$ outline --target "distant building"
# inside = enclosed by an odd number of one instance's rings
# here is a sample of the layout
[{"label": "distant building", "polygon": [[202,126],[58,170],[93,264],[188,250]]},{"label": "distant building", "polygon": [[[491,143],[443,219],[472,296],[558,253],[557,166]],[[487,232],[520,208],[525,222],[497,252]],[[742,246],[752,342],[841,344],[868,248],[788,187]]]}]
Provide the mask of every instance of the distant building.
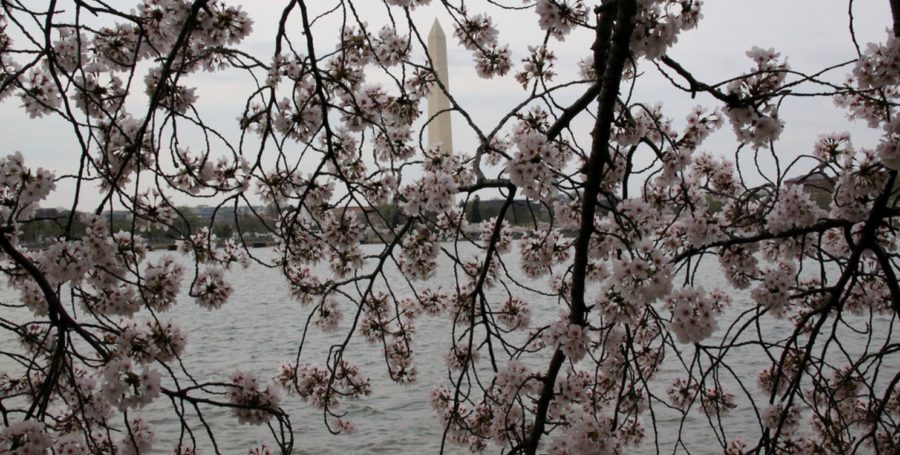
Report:
[{"label": "distant building", "polygon": [[236,208],[233,206],[214,206],[202,205],[191,208],[191,212],[202,221],[207,222],[211,220],[215,214],[215,224],[226,224],[234,227],[236,217],[255,214],[261,216],[270,213],[267,207],[261,206],[240,206]]},{"label": "distant building", "polygon": [[[505,215],[505,219],[513,225],[521,225],[532,224],[535,222],[547,222],[551,219],[551,215],[550,211],[546,205],[536,201],[521,199],[515,199],[507,209]],[[468,205],[478,204],[478,211],[479,217],[483,220],[488,220],[497,217],[506,203],[506,199],[480,200],[477,201],[473,198],[464,209],[465,213],[470,216],[475,211],[469,209]]]}]

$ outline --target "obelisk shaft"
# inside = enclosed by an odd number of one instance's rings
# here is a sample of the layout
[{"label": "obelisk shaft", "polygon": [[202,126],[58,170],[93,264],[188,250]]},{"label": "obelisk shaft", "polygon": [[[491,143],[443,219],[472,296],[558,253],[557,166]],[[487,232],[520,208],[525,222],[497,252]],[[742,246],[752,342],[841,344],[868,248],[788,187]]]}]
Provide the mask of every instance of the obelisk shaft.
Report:
[{"label": "obelisk shaft", "polygon": [[[451,118],[449,110],[450,104],[448,98],[437,84],[432,84],[428,97],[428,115],[431,120],[428,126],[428,146],[432,147],[439,144],[447,151],[453,151],[452,139]],[[439,23],[436,19],[428,36],[428,52],[432,60],[434,69],[441,83],[449,90],[446,37]]]}]

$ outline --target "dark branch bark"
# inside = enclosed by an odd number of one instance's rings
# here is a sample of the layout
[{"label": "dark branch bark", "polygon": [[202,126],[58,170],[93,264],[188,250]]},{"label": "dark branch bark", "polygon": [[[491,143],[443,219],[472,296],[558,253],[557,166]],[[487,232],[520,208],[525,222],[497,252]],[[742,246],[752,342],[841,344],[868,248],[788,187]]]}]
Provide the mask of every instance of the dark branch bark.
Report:
[{"label": "dark branch bark", "polygon": [[893,31],[895,37],[900,37],[900,0],[890,0],[890,5],[892,13],[893,25]]},{"label": "dark branch bark", "polygon": [[51,323],[65,329],[72,329],[94,348],[104,359],[109,357],[108,351],[99,342],[96,337],[80,326],[66,311],[53,288],[44,275],[33,262],[16,249],[4,235],[0,233],[0,249],[10,256],[15,263],[22,268],[35,280],[48,304]]},{"label": "dark branch bark", "polygon": [[552,141],[568,126],[578,113],[585,109],[600,94],[601,84],[598,82],[589,87],[583,95],[570,106],[566,108],[546,133],[547,140]]},{"label": "dark branch bark", "polygon": [[195,0],[174,44],[170,52],[167,56],[160,70],[159,77],[159,82],[151,95],[148,103],[147,114],[135,136],[132,146],[124,158],[122,163],[110,183],[110,190],[105,194],[94,213],[98,216],[103,210],[107,203],[115,194],[120,182],[124,175],[129,161],[139,155],[145,137],[154,117],[154,113],[162,101],[162,95],[170,77],[178,72],[173,72],[173,65],[179,52],[187,46],[191,33],[195,30],[197,17],[201,9],[207,8],[208,0]]},{"label": "dark branch bark", "polygon": [[100,356],[106,360],[109,356],[108,352],[93,335],[80,326],[66,311],[59,299],[56,292],[46,278],[41,270],[28,258],[15,248],[7,238],[5,233],[0,232],[0,247],[17,265],[23,269],[35,280],[47,303],[50,325],[56,329],[56,340],[49,370],[42,383],[39,392],[34,398],[25,416],[26,421],[32,417],[43,418],[49,404],[53,390],[60,377],[67,352],[68,338],[68,331],[73,330],[82,338],[91,345]]},{"label": "dark branch bark", "polygon": [[707,92],[714,97],[730,106],[740,105],[741,101],[736,95],[723,93],[723,92],[703,82],[697,80],[693,75],[677,62],[665,55],[659,60],[664,64],[673,70],[687,81],[692,92],[692,96],[697,91]]},{"label": "dark branch bark", "polygon": [[900,283],[898,283],[898,279],[893,267],[891,259],[881,246],[874,242],[870,249],[873,251],[885,276],[885,280],[891,294],[891,304],[896,316],[900,317]]},{"label": "dark branch bark", "polygon": [[[586,273],[588,262],[588,247],[593,233],[597,199],[605,167],[609,160],[609,142],[622,75],[629,53],[630,40],[633,29],[633,18],[636,13],[636,4],[634,0],[623,0],[618,2],[611,46],[609,37],[613,21],[612,14],[604,13],[599,17],[596,40],[594,46],[595,69],[600,79],[601,86],[597,120],[595,124],[591,153],[586,168],[586,179],[581,212],[581,222],[574,249],[575,253],[572,277],[571,308],[569,319],[571,324],[585,325],[586,307],[584,299]],[[547,372],[543,379],[542,393],[538,400],[535,421],[524,451],[529,455],[536,453],[539,440],[543,436],[549,404],[553,397],[555,381],[567,356],[557,347]]]},{"label": "dark branch bark", "polygon": [[670,262],[676,263],[693,256],[705,252],[711,248],[724,247],[736,245],[757,243],[762,241],[776,239],[781,239],[810,234],[821,233],[834,228],[846,228],[852,226],[852,222],[846,220],[826,219],[810,226],[791,229],[780,233],[762,232],[755,235],[744,237],[733,237],[728,239],[710,243],[686,250],[672,258]]},{"label": "dark branch bark", "polygon": [[[827,303],[818,311],[808,314],[804,320],[797,324],[788,346],[792,345],[800,336],[807,320],[816,314],[822,314],[811,331],[796,371],[802,372],[811,359],[813,347],[830,312],[835,309],[840,311],[846,290],[859,271],[859,267],[864,251],[877,246],[877,232],[882,223],[883,215],[889,201],[897,175],[897,171],[891,171],[890,176],[882,191],[873,203],[873,207],[860,234],[860,240],[855,244],[844,270],[836,284],[832,289]],[[765,431],[760,442],[770,451],[777,450],[778,439],[782,434],[783,426],[790,408],[800,388],[800,382],[804,375],[798,373],[792,378],[789,386],[782,399],[784,406],[773,436],[769,440],[769,430]],[[774,404],[789,350],[785,349],[782,355],[777,368],[777,373],[769,400],[770,404]]]}]

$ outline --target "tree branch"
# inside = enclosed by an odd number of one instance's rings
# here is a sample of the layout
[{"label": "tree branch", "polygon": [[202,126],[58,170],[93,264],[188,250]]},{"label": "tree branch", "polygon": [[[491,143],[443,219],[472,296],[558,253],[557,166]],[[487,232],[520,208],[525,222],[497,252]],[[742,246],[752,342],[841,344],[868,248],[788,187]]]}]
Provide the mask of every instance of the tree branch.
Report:
[{"label": "tree branch", "polygon": [[[609,142],[622,75],[629,53],[630,40],[633,29],[633,18],[636,13],[636,4],[634,0],[620,0],[618,4],[611,46],[608,39],[613,22],[612,14],[602,13],[598,20],[597,37],[594,45],[595,67],[598,77],[602,77],[597,119],[593,133],[591,153],[586,168],[587,172],[581,212],[581,221],[574,247],[575,255],[572,274],[571,309],[569,317],[570,324],[585,325],[586,309],[584,297],[589,245],[594,228],[597,198],[605,167],[609,160]],[[550,402],[553,398],[556,379],[565,359],[565,354],[557,347],[543,381],[542,391],[537,404],[535,419],[525,450],[527,455],[535,455],[538,443],[543,434]]]}]

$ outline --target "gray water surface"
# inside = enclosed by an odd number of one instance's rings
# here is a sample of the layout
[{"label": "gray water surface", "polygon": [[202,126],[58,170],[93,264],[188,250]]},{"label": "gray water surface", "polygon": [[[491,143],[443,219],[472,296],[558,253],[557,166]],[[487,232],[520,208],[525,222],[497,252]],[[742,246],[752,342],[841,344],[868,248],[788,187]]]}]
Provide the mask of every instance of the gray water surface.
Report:
[{"label": "gray water surface", "polygon": [[[419,381],[412,384],[394,384],[388,377],[380,345],[370,345],[360,336],[351,342],[345,358],[359,366],[363,374],[371,379],[373,394],[358,401],[344,401],[342,408],[357,427],[353,434],[333,436],[325,430],[322,413],[298,398],[282,395],[282,407],[291,416],[297,453],[335,454],[354,453],[439,453],[443,430],[429,405],[431,390],[448,380],[444,357],[451,343],[448,317],[423,315],[418,318],[414,349]],[[281,363],[294,361],[311,306],[302,306],[290,297],[281,271],[254,264],[247,269],[235,269],[226,273],[235,291],[228,303],[218,311],[208,311],[194,304],[185,294],[175,308],[160,317],[174,320],[189,336],[183,360],[190,373],[200,381],[226,381],[234,370],[254,372],[263,382],[275,376]],[[661,452],[720,453],[721,447],[705,416],[697,410],[682,423],[680,414],[653,402]],[[221,454],[243,454],[261,441],[273,446],[268,427],[240,425],[229,409],[203,408],[204,417],[214,432]],[[162,397],[144,409],[131,411],[131,415],[142,415],[152,424],[157,435],[153,453],[171,453],[177,442],[180,428],[169,401]],[[755,410],[732,377],[722,376],[721,381],[737,396],[738,407],[723,417],[722,424],[729,438],[740,437],[753,442],[760,436]],[[768,360],[757,347],[734,348],[725,361],[745,383],[759,406],[765,405],[769,397],[755,386],[755,377]],[[329,346],[343,342],[353,309],[346,305],[341,330],[326,334],[311,326],[300,362],[324,364]],[[677,356],[669,355],[650,388],[661,398],[674,379],[683,375]],[[555,299],[529,293],[533,321],[554,321],[560,309]],[[697,276],[704,289],[730,289],[714,260],[701,263]],[[726,322],[751,307],[749,292],[732,293],[733,303],[721,317],[717,337],[721,337]],[[763,316],[761,332],[781,338],[793,328],[790,321]],[[423,285],[453,288],[450,260],[443,258],[436,278]],[[198,441],[198,453],[213,453],[208,438],[192,412],[187,413]],[[639,453],[656,453],[653,427],[647,414],[643,415],[647,437]],[[503,258],[511,275],[522,280],[516,246]],[[400,296],[404,295],[402,276],[391,264],[385,270]],[[864,348],[864,337],[847,337],[845,348],[852,352]],[[500,286],[489,289],[488,298],[505,299],[505,290]],[[876,316],[871,324],[891,328],[892,320],[886,316]],[[6,302],[17,300],[16,292],[1,288],[0,297]],[[252,252],[262,258],[274,258],[273,250],[257,249]],[[363,245],[365,254],[377,254],[383,245]],[[886,372],[899,370],[896,354],[885,367]],[[544,370],[546,359],[529,359],[527,363]],[[14,342],[4,333],[0,343],[9,350]],[[464,449],[448,445],[444,453],[467,453]],[[151,252],[148,259],[154,262],[166,252]],[[328,276],[327,264],[316,267],[321,276]],[[680,430],[684,446],[672,446]],[[545,287],[549,284],[525,280],[529,286]],[[475,249],[461,246],[462,252],[475,255]],[[488,453],[500,452],[498,446],[488,446]],[[683,348],[690,359],[690,345]]]}]

